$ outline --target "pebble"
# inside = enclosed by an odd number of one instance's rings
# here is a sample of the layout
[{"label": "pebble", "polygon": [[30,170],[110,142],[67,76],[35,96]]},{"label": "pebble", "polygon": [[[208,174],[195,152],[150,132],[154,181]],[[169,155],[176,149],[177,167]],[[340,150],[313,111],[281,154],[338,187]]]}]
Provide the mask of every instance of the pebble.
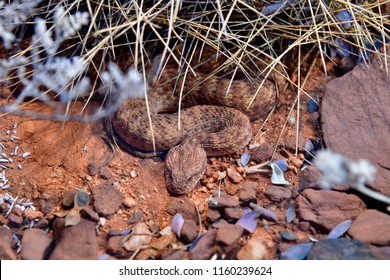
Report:
[{"label": "pebble", "polygon": [[16,254],[12,249],[12,244],[13,240],[12,239],[12,234],[11,230],[3,226],[0,226],[0,260],[16,260],[17,258]]},{"label": "pebble", "polygon": [[253,203],[257,203],[257,199],[256,196],[257,192],[257,188],[258,184],[256,182],[246,181],[241,189],[239,193],[239,201],[241,206],[248,206],[251,202]]},{"label": "pebble", "polygon": [[265,196],[269,199],[274,202],[279,202],[283,200],[290,199],[292,195],[291,191],[290,189],[286,187],[283,187],[272,185],[267,188],[267,189],[264,193]]},{"label": "pebble", "polygon": [[48,227],[49,223],[49,221],[45,218],[43,218],[38,221],[39,222],[34,223],[33,228],[44,229],[46,229]]},{"label": "pebble", "polygon": [[123,203],[126,207],[131,208],[136,206],[137,205],[137,201],[134,198],[130,197],[125,197],[123,201]]},{"label": "pebble", "polygon": [[227,171],[227,176],[229,177],[230,181],[234,183],[238,183],[243,180],[242,176],[234,169],[232,168],[228,168]]},{"label": "pebble", "polygon": [[54,248],[54,244],[53,240],[44,230],[38,229],[32,228],[34,229],[28,229],[24,231],[22,241],[21,259],[26,260],[41,260],[48,259],[51,253]]},{"label": "pebble", "polygon": [[139,222],[142,218],[143,216],[143,212],[141,211],[135,211],[131,216],[127,222],[129,224],[135,224]]},{"label": "pebble", "polygon": [[299,240],[298,239],[298,237],[295,232],[288,230],[282,230],[284,231],[280,231],[280,236],[281,234],[282,239],[289,241]]},{"label": "pebble", "polygon": [[105,184],[98,187],[91,189],[94,197],[94,208],[100,216],[101,215],[107,217],[115,213],[119,210],[123,200],[122,195],[115,187],[107,184]]},{"label": "pebble", "polygon": [[189,251],[189,255],[190,259],[195,260],[209,260],[216,251],[215,241],[217,233],[217,229],[210,229],[199,238],[196,243],[194,247],[192,247]]},{"label": "pebble", "polygon": [[42,212],[35,210],[29,209],[25,211],[25,217],[29,220],[34,220],[40,218],[44,216]]},{"label": "pebble", "polygon": [[185,220],[180,234],[180,239],[186,244],[192,243],[195,239],[197,237],[198,233],[195,221],[191,220]]},{"label": "pebble", "polygon": [[243,246],[237,254],[237,259],[240,260],[265,260],[267,255],[267,251],[261,240],[257,239],[256,239],[252,237],[248,242],[247,244]]},{"label": "pebble", "polygon": [[317,229],[328,233],[338,224],[348,219],[354,219],[367,208],[361,199],[355,195],[328,190],[319,190],[305,189],[297,199],[297,213],[300,220],[307,221]]},{"label": "pebble", "polygon": [[105,166],[104,166],[100,168],[99,173],[100,177],[103,179],[107,180],[111,178],[111,173],[109,169]]},{"label": "pebble", "polygon": [[100,221],[100,217],[99,216],[94,210],[92,205],[89,205],[82,210],[82,211],[90,220],[94,222],[98,222]]},{"label": "pebble", "polygon": [[244,232],[244,228],[238,225],[232,224],[227,224],[222,227],[218,228],[217,234],[216,237],[216,241],[222,245],[222,250],[223,252],[227,252],[231,251],[234,247],[238,247],[239,245],[239,241]]},{"label": "pebble", "polygon": [[94,163],[90,163],[89,165],[88,163],[88,173],[90,176],[94,176],[98,174],[99,170],[99,168],[98,164]]},{"label": "pebble", "polygon": [[149,245],[151,247],[154,249],[158,250],[162,250],[166,248],[170,245],[176,242],[176,237],[174,233],[169,233],[171,234],[164,235],[151,241]]},{"label": "pebble", "polygon": [[223,215],[226,220],[229,221],[234,221],[240,219],[242,215],[242,212],[240,208],[236,207],[228,207],[223,209],[224,215]]},{"label": "pebble", "polygon": [[135,251],[140,247],[144,245],[148,245],[151,241],[152,237],[148,227],[145,223],[137,223],[132,230],[132,235],[131,233],[130,238],[123,243],[123,247],[128,251],[130,252]]},{"label": "pebble", "polygon": [[137,174],[135,170],[132,170],[130,173],[130,177],[133,178],[137,177]]},{"label": "pebble", "polygon": [[188,252],[183,250],[179,250],[181,249],[177,250],[174,250],[164,251],[161,256],[161,259],[164,260],[181,260],[188,259]]},{"label": "pebble", "polygon": [[9,220],[8,222],[8,226],[12,228],[19,228],[21,227],[23,222],[23,218],[12,213],[12,214],[9,215],[8,220]]},{"label": "pebble", "polygon": [[361,213],[352,224],[349,230],[348,229],[348,233],[353,239],[358,239],[368,244],[385,246],[390,244],[390,215],[383,213],[373,209],[369,209]]},{"label": "pebble", "polygon": [[195,206],[194,202],[189,198],[186,196],[181,196],[179,197],[170,197],[167,204],[167,210],[166,210],[169,214],[173,216],[177,213],[180,213],[183,217],[185,219],[191,219],[197,222],[198,222],[198,215]]},{"label": "pebble", "polygon": [[108,239],[107,248],[107,253],[111,254],[115,256],[121,257],[125,257],[129,256],[129,252],[128,252],[121,246],[121,242],[123,238],[123,236],[113,236]]},{"label": "pebble", "polygon": [[212,225],[212,227],[218,229],[226,225],[227,224],[229,223],[225,220],[221,218],[221,219],[216,220]]},{"label": "pebble", "polygon": [[75,194],[77,191],[76,189],[72,189],[67,191],[63,194],[62,201],[63,206],[67,208],[68,207],[72,207],[74,202],[74,198]]},{"label": "pebble", "polygon": [[206,220],[210,223],[212,223],[219,219],[221,216],[220,212],[218,210],[209,208],[206,214]]},{"label": "pebble", "polygon": [[251,160],[259,164],[264,162],[270,159],[271,158],[274,151],[274,147],[270,144],[267,142],[265,142],[258,147],[252,150],[252,153]]},{"label": "pebble", "polygon": [[95,223],[87,220],[83,219],[75,226],[65,227],[65,222],[63,218],[56,218],[53,227],[53,236],[56,242],[55,248],[49,259],[54,260],[93,260],[97,259],[97,241],[95,227]]},{"label": "pebble", "polygon": [[223,197],[217,197],[210,199],[209,204],[210,207],[215,208],[219,208],[234,207],[238,207],[239,205],[239,200],[231,196],[225,196]]},{"label": "pebble", "polygon": [[369,247],[360,240],[353,240],[345,238],[341,238],[337,239],[328,239],[320,240],[314,244],[308,255],[307,259],[310,260],[371,260],[375,259],[375,258]]}]

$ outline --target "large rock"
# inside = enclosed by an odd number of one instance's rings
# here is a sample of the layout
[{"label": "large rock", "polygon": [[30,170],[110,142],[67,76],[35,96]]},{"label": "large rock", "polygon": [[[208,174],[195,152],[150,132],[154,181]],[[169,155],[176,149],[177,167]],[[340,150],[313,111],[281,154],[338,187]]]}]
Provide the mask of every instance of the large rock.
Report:
[{"label": "large rock", "polygon": [[53,235],[56,240],[57,244],[53,252],[50,257],[50,259],[55,260],[66,260],[97,259],[97,241],[94,223],[84,219],[81,220],[77,225],[64,228],[64,219],[60,218],[56,218],[54,225],[54,230]]},{"label": "large rock", "polygon": [[53,248],[54,243],[52,238],[45,232],[43,230],[32,228],[33,229],[28,229],[24,231],[22,242],[21,259],[28,260],[40,260],[47,259],[51,253]]},{"label": "large rock", "polygon": [[16,254],[15,253],[11,248],[12,244],[12,234],[11,230],[3,226],[0,226],[0,260],[16,260],[17,258]]},{"label": "large rock", "polygon": [[319,190],[305,189],[297,200],[298,210],[297,208],[298,215],[301,220],[308,221],[313,227],[322,231],[328,232],[334,228],[339,223],[348,219],[354,219],[367,208],[361,199],[355,195],[351,194],[347,194],[329,190]]},{"label": "large rock", "polygon": [[370,244],[375,245],[390,245],[390,215],[380,212],[376,210],[366,210],[358,216],[351,226],[352,227],[348,230],[348,234],[355,239],[358,239]]},{"label": "large rock", "polygon": [[[329,149],[342,154],[347,157],[354,160],[361,159],[366,159],[376,166],[377,172],[375,180],[370,187],[386,195],[390,196],[390,163],[389,159],[390,149],[390,127],[389,123],[390,117],[390,112],[389,108],[390,100],[390,81],[389,77],[386,73],[386,69],[390,67],[390,59],[387,59],[387,68],[383,66],[384,59],[372,54],[368,66],[362,63],[353,70],[340,78],[335,79],[328,83],[325,94],[322,101],[322,125],[325,143]],[[390,47],[387,47],[387,54],[390,53]]]}]

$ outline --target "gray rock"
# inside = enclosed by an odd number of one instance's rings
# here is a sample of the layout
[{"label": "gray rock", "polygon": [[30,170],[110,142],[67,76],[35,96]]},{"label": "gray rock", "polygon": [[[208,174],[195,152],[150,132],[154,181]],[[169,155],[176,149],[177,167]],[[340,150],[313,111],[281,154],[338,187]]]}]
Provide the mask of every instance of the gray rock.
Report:
[{"label": "gray rock", "polygon": [[29,229],[25,230],[23,235],[22,242],[21,259],[26,260],[42,260],[47,259],[50,255],[54,247],[53,239],[45,232],[39,229],[33,229]]},{"label": "gray rock", "polygon": [[[387,58],[387,68],[383,64],[386,60],[374,54],[370,56],[370,62],[368,66],[362,63],[355,67],[354,70],[339,78],[333,80],[327,84],[326,91],[322,101],[322,109],[321,111],[324,140],[328,148],[345,156],[353,160],[366,159],[370,161],[377,169],[375,180],[370,186],[375,190],[390,196],[390,163],[389,159],[390,149],[390,131],[389,126],[390,112],[388,104],[390,104],[390,96],[389,91],[390,85],[390,81],[385,69],[390,68],[390,60]],[[387,53],[390,53],[390,47],[387,47]]]},{"label": "gray rock", "polygon": [[286,199],[290,199],[292,195],[292,194],[291,190],[287,187],[284,187],[272,185],[267,188],[267,189],[264,193],[265,196],[269,199],[274,202],[279,202]]},{"label": "gray rock", "polygon": [[186,219],[188,220],[185,220],[180,234],[180,239],[186,244],[188,244],[194,241],[198,234],[198,233],[195,221]]},{"label": "gray rock", "polygon": [[107,217],[117,212],[122,204],[123,197],[121,193],[113,186],[106,184],[100,186],[93,189],[92,190],[94,198],[94,207],[97,213],[100,215]]},{"label": "gray rock", "polygon": [[244,206],[248,206],[250,202],[254,203],[257,203],[257,197],[256,199],[257,189],[258,183],[249,181],[246,181],[241,189],[239,193],[239,200],[241,205]]},{"label": "gray rock", "polygon": [[195,246],[190,250],[189,255],[192,260],[206,260],[210,259],[212,255],[216,252],[215,240],[217,233],[217,229],[210,229],[200,237]]},{"label": "gray rock", "polygon": [[374,255],[371,251],[369,247],[360,240],[352,240],[345,238],[338,239],[327,239],[321,240],[313,245],[312,249],[311,249],[307,258],[309,260],[370,260],[375,259]]}]

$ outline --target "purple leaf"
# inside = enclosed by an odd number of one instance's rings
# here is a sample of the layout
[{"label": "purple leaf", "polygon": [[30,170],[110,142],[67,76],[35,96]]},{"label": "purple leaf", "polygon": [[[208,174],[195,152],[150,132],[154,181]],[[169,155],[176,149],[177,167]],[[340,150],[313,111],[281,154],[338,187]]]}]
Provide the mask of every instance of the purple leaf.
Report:
[{"label": "purple leaf", "polygon": [[286,160],[282,159],[283,160],[276,160],[275,163],[277,164],[281,171],[286,172],[288,169],[288,164]]},{"label": "purple leaf", "polygon": [[292,206],[291,204],[287,210],[286,215],[286,221],[287,223],[291,223],[295,218],[296,216],[295,207],[292,203]]},{"label": "purple leaf", "polygon": [[328,233],[327,239],[336,239],[343,235],[346,231],[347,232],[350,227],[352,223],[352,220],[348,219],[350,220],[346,220],[340,223],[333,228],[329,234]]},{"label": "purple leaf", "polygon": [[241,155],[240,160],[240,162],[242,166],[244,166],[248,164],[250,160],[251,156],[249,152],[245,152]]},{"label": "purple leaf", "polygon": [[336,17],[337,21],[341,22],[341,26],[345,28],[350,28],[352,27],[351,23],[352,19],[352,16],[350,12],[346,10],[343,10],[336,14],[335,15],[335,19]]},{"label": "purple leaf", "polygon": [[242,218],[239,219],[236,224],[239,225],[249,232],[252,233],[253,233],[257,226],[257,219],[260,213],[253,211],[243,215]]},{"label": "purple leaf", "polygon": [[252,203],[250,203],[250,207],[256,212],[258,212],[261,216],[261,218],[263,218],[267,220],[275,221],[275,222],[277,221],[277,217],[276,214],[269,210],[259,206],[259,205]]},{"label": "purple leaf", "polygon": [[184,223],[184,219],[181,214],[177,213],[176,213],[172,219],[171,224],[172,231],[174,232],[176,236],[180,237],[180,233],[182,229]]},{"label": "purple leaf", "polygon": [[345,41],[337,37],[334,42],[335,42],[336,47],[336,51],[339,56],[340,54],[340,57],[346,57],[350,56],[350,55],[352,51],[352,46]]},{"label": "purple leaf", "polygon": [[302,244],[294,245],[292,246],[285,251],[281,253],[280,258],[283,260],[302,260],[306,258],[310,251],[312,247],[313,243],[300,243]]}]

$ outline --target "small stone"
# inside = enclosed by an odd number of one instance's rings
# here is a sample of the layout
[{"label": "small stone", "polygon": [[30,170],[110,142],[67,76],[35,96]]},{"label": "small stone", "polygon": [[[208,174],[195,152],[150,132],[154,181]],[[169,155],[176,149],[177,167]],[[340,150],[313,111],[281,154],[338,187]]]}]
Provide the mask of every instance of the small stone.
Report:
[{"label": "small stone", "polygon": [[303,163],[304,162],[300,159],[295,157],[290,157],[289,160],[292,164],[294,166],[297,168],[301,167]]},{"label": "small stone", "polygon": [[152,237],[151,238],[151,233],[148,228],[148,226],[144,223],[139,223],[134,226],[134,227],[129,239],[127,240],[123,243],[123,247],[128,251],[133,252],[131,251],[135,251],[140,247],[144,245],[148,245],[151,241]]},{"label": "small stone", "polygon": [[181,196],[179,197],[170,197],[167,204],[167,212],[173,216],[177,213],[180,213],[183,217],[185,219],[191,219],[197,222],[198,220],[198,215],[195,206],[194,202],[189,198],[186,196]]},{"label": "small stone", "polygon": [[256,196],[257,192],[257,188],[258,184],[254,182],[246,181],[240,191],[239,196],[240,205],[243,206],[248,206],[251,202],[253,203],[257,203],[257,199]]},{"label": "small stone", "polygon": [[136,206],[137,205],[137,201],[133,198],[129,197],[125,197],[125,200],[124,198],[123,203],[126,207],[131,208]]},{"label": "small stone", "polygon": [[269,199],[274,202],[279,202],[286,199],[290,199],[292,195],[291,191],[290,189],[286,187],[283,187],[272,185],[267,188],[267,189],[264,193],[265,196]]},{"label": "small stone", "polygon": [[267,251],[261,240],[251,238],[245,246],[243,246],[237,254],[237,259],[240,260],[265,260],[267,255]]},{"label": "small stone", "polygon": [[194,241],[198,234],[198,233],[195,221],[191,220],[185,220],[180,234],[180,239],[186,244],[188,244]]},{"label": "small stone", "polygon": [[331,231],[338,224],[348,219],[354,219],[367,208],[361,199],[355,195],[328,190],[319,190],[305,189],[297,199],[297,213],[301,220],[307,221],[315,228],[322,231],[327,232]]},{"label": "small stone", "polygon": [[94,176],[98,174],[99,170],[99,166],[95,163],[91,163],[89,164],[88,165],[88,173],[90,176]]},{"label": "small stone", "polygon": [[262,163],[270,159],[271,158],[274,151],[274,147],[270,144],[266,142],[265,142],[258,147],[252,150],[252,154],[251,159],[252,160],[257,163]]},{"label": "small stone", "polygon": [[228,207],[230,208],[225,208],[223,209],[224,213],[224,218],[228,221],[232,221],[240,219],[242,215],[242,213],[241,209],[237,207],[231,207],[233,208]]},{"label": "small stone", "polygon": [[222,179],[226,178],[226,171],[220,172],[221,171],[217,171],[217,175],[216,179],[219,181],[220,180],[224,180]]},{"label": "small stone", "polygon": [[385,246],[390,244],[390,215],[383,213],[373,209],[369,209],[361,213],[352,224],[349,230],[348,229],[348,234],[354,239],[358,239],[366,243],[373,245],[378,245]]},{"label": "small stone", "polygon": [[176,241],[176,235],[173,233],[169,233],[171,234],[161,236],[161,237],[155,239],[150,242],[149,246],[157,250],[162,250],[166,248],[170,245]]},{"label": "small stone", "polygon": [[[287,150],[295,153],[296,147],[296,138],[294,135],[287,137],[283,145],[283,147]],[[302,133],[299,133],[298,150],[298,151],[303,152],[303,148],[305,143],[305,140]]]},{"label": "small stone", "polygon": [[129,253],[121,246],[121,242],[123,238],[123,236],[113,236],[108,239],[107,249],[107,253],[111,254],[115,256],[125,257],[129,255]]},{"label": "small stone", "polygon": [[111,173],[109,169],[105,166],[104,166],[100,168],[99,173],[100,177],[103,179],[107,180],[111,178]]},{"label": "small stone", "polygon": [[233,207],[237,207],[239,206],[239,202],[236,198],[229,196],[223,196],[225,197],[220,197],[212,198],[209,202],[210,207],[215,208],[220,208]]},{"label": "small stone", "polygon": [[74,198],[75,194],[77,191],[76,189],[71,189],[73,190],[66,191],[63,195],[62,202],[63,206],[67,208],[68,207],[72,207],[74,202]]},{"label": "small stone", "polygon": [[12,213],[12,214],[8,217],[9,221],[8,223],[9,227],[15,228],[19,228],[21,227],[23,222],[23,218]]},{"label": "small stone", "polygon": [[214,228],[218,229],[223,227],[227,224],[229,223],[225,220],[223,219],[219,219],[215,221],[211,226]]},{"label": "small stone", "polygon": [[135,224],[139,222],[142,218],[143,216],[143,212],[141,211],[135,211],[131,216],[127,222],[129,224]]},{"label": "small stone", "polygon": [[216,237],[216,241],[222,243],[227,246],[236,245],[238,246],[238,243],[240,239],[244,232],[244,230],[241,226],[232,224],[226,224],[226,225],[218,229]]},{"label": "small stone", "polygon": [[293,232],[289,230],[283,230],[285,231],[280,231],[280,236],[281,234],[282,239],[289,241],[299,240],[298,239],[298,237],[295,232]]},{"label": "small stone", "polygon": [[56,241],[56,246],[54,250],[49,259],[54,260],[92,260],[97,259],[97,241],[95,229],[95,225],[93,222],[83,219],[76,225],[67,227],[64,226],[64,218],[56,218],[53,227],[53,236]]},{"label": "small stone", "polygon": [[337,239],[326,239],[320,240],[314,244],[308,255],[307,259],[310,260],[371,260],[375,259],[375,258],[369,247],[360,240],[352,240],[345,238],[341,238]]},{"label": "small stone", "polygon": [[38,221],[39,222],[34,223],[33,228],[44,229],[46,229],[48,227],[49,223],[49,221],[47,219],[43,218]]},{"label": "small stone", "polygon": [[242,176],[234,169],[232,168],[228,168],[227,170],[227,174],[231,182],[236,183],[238,183],[243,180]]},{"label": "small stone", "polygon": [[3,226],[0,226],[0,260],[16,260],[17,258],[16,254],[12,249],[12,234],[11,230]]},{"label": "small stone", "polygon": [[306,221],[301,221],[303,222],[299,222],[299,228],[304,232],[308,232],[310,229],[310,223]]},{"label": "small stone", "polygon": [[28,220],[34,220],[40,218],[44,216],[42,212],[36,210],[28,209],[29,210],[25,211],[25,215]]},{"label": "small stone", "polygon": [[91,205],[89,205],[82,210],[82,211],[85,215],[86,213],[87,219],[88,217],[91,221],[95,222],[99,222],[100,220],[100,218],[98,214],[93,210],[93,206]]},{"label": "small stone", "polygon": [[103,217],[100,217],[99,219],[99,223],[103,228],[106,223],[107,221],[108,220]]},{"label": "small stone", "polygon": [[92,191],[94,198],[94,207],[98,214],[107,217],[117,212],[122,204],[122,199],[123,201],[122,195],[115,187],[107,184],[94,188]]},{"label": "small stone", "polygon": [[221,216],[220,212],[218,210],[209,208],[207,211],[206,216],[207,221],[210,223],[212,223],[219,219]]},{"label": "small stone", "polygon": [[26,260],[42,260],[47,259],[50,255],[54,247],[53,239],[45,232],[39,229],[28,229],[24,231],[22,241],[21,259]]},{"label": "small stone", "polygon": [[210,259],[212,255],[216,253],[215,239],[217,234],[217,229],[210,229],[200,237],[196,243],[196,245],[190,250],[189,255],[192,260],[208,260]]},{"label": "small stone", "polygon": [[137,174],[135,170],[132,170],[130,173],[130,177],[133,178],[137,177]]},{"label": "small stone", "polygon": [[161,256],[161,259],[164,260],[183,260],[188,258],[188,254],[187,251],[179,250],[173,250],[169,251],[164,251]]}]

